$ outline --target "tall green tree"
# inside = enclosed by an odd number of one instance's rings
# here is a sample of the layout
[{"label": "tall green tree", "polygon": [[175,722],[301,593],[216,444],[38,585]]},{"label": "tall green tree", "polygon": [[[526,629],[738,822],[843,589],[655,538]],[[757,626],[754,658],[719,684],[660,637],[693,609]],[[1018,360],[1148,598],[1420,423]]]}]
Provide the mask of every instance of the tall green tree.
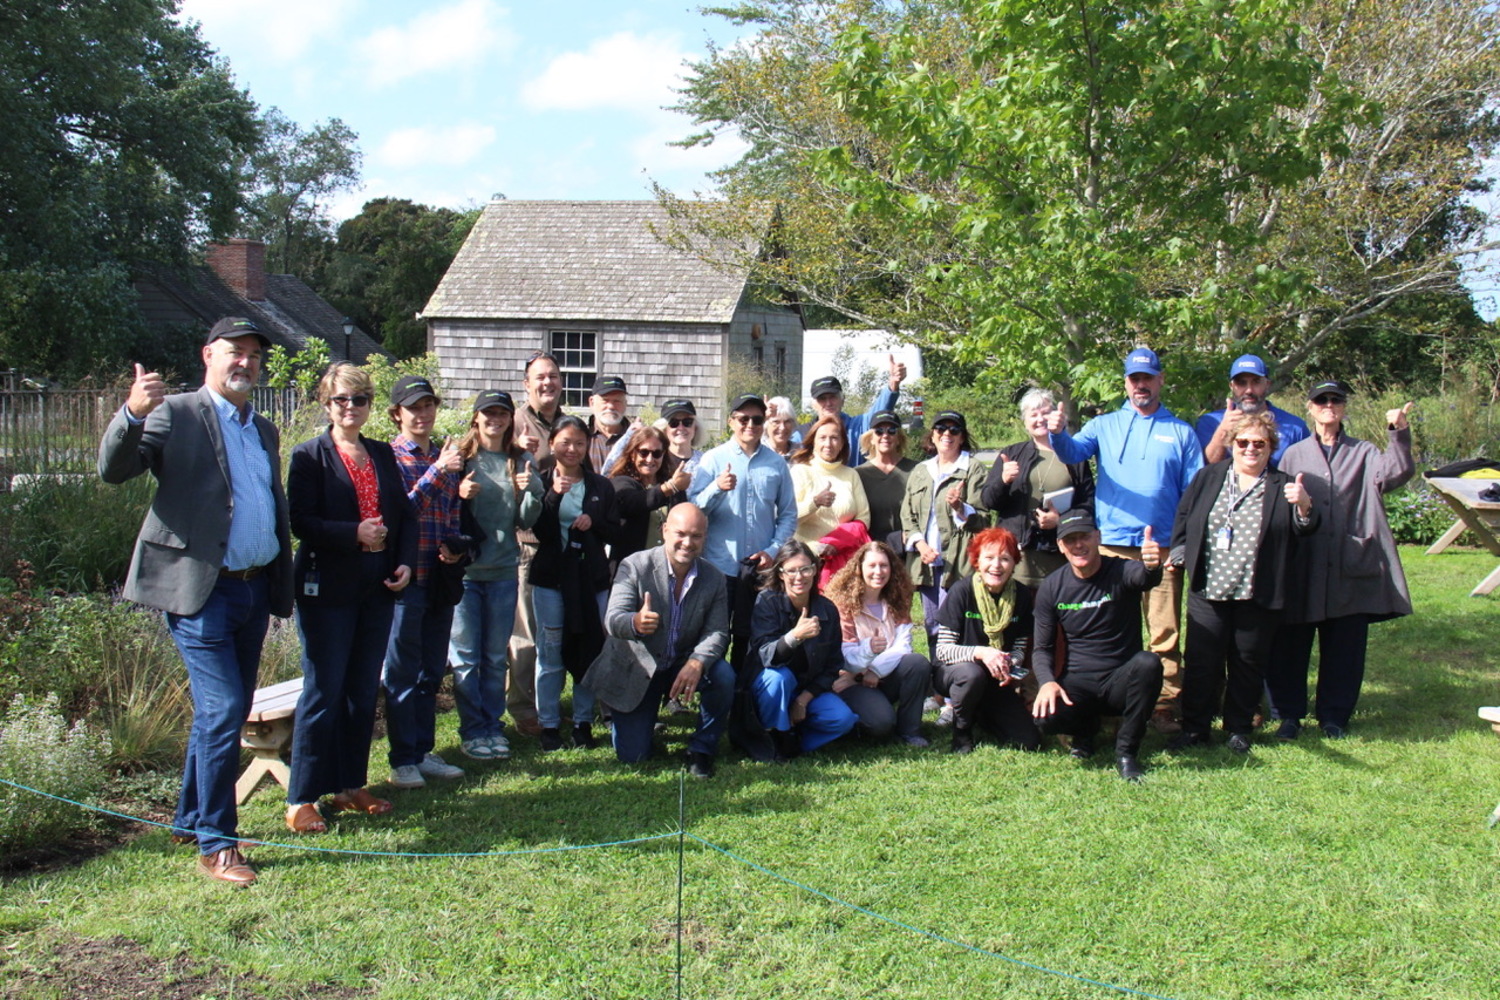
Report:
[{"label": "tall green tree", "polygon": [[1485,245],[1459,199],[1494,143],[1485,109],[1495,103],[1494,13],[1475,3],[1167,0],[1131,2],[768,0],[718,12],[760,28],[752,43],[714,53],[697,65],[679,104],[703,129],[686,142],[708,143],[727,130],[749,142],[750,153],[718,177],[720,199],[694,204],[660,192],[682,223],[671,238],[702,254],[743,230],[766,200],[779,206],[770,248],[742,240],[739,261],[799,296],[943,348],[957,340],[959,361],[987,365],[1004,381],[1036,379],[1103,400],[1116,394],[1121,349],[1141,340],[1173,354],[1174,381],[1217,387],[1226,355],[1255,345],[1292,367],[1308,362],[1336,331],[1357,326],[1401,298],[1456,287],[1457,259]]},{"label": "tall green tree", "polygon": [[404,360],[426,352],[426,325],[415,318],[431,296],[477,218],[480,210],[459,211],[425,206],[406,199],[380,198],[366,203],[360,214],[339,225],[337,242],[318,291],[380,340],[387,351]]},{"label": "tall green tree", "polygon": [[67,379],[119,363],[141,336],[129,283],[130,266],[139,260],[183,264],[193,243],[231,233],[241,201],[240,177],[236,169],[259,141],[254,106],[192,26],[177,22],[174,0],[102,0],[90,3],[58,3],[53,0],[9,0],[0,6],[0,308],[0,364]]},{"label": "tall green tree", "polygon": [[241,227],[243,234],[263,240],[267,245],[267,268],[276,273],[289,273],[310,281],[326,263],[334,241],[334,229],[326,201],[333,195],[357,187],[362,158],[356,133],[336,117],[306,128],[286,117],[280,110],[271,107],[261,118],[262,141],[248,158],[245,170],[249,189]]}]

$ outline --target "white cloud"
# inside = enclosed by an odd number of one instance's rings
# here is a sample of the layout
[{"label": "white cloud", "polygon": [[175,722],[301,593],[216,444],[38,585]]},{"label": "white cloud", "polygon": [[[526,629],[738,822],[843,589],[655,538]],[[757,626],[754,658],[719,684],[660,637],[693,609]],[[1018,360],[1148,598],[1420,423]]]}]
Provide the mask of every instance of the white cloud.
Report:
[{"label": "white cloud", "polygon": [[380,165],[394,169],[403,169],[429,165],[453,167],[463,166],[473,161],[496,140],[496,132],[493,127],[474,123],[461,123],[449,126],[416,127],[392,130],[374,152],[374,161]]},{"label": "white cloud", "polygon": [[201,23],[204,37],[217,48],[216,40],[234,39],[236,47],[253,48],[277,63],[289,63],[301,57],[322,40],[339,37],[356,9],[356,0],[191,0],[183,0],[179,17]]},{"label": "white cloud", "polygon": [[521,102],[533,110],[573,110],[615,109],[650,113],[676,101],[672,89],[682,77],[683,63],[691,56],[682,50],[676,34],[639,34],[623,32],[593,42],[585,51],[565,53],[555,58],[540,75],[524,84]]},{"label": "white cloud", "polygon": [[390,84],[429,72],[448,70],[507,55],[514,49],[517,39],[513,30],[503,23],[509,13],[491,0],[459,0],[452,5],[418,14],[404,25],[381,28],[357,42],[355,48],[367,71],[367,78],[377,85]]},{"label": "white cloud", "polygon": [[706,174],[736,161],[748,151],[749,146],[732,133],[721,134],[710,146],[696,146],[684,149],[670,144],[681,139],[691,131],[689,118],[677,115],[670,115],[654,127],[632,140],[629,148],[632,162],[654,180],[670,188],[707,188]]}]

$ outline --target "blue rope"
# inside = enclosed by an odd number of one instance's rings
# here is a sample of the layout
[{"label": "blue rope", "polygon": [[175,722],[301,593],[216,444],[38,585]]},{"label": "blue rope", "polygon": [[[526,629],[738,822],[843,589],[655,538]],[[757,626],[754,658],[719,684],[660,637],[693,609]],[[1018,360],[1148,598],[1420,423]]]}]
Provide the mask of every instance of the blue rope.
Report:
[{"label": "blue rope", "polygon": [[[329,854],[377,857],[424,858],[469,858],[502,857],[557,853],[623,846],[673,838],[690,838],[708,848],[775,879],[832,903],[921,936],[984,956],[999,959],[1033,971],[1152,1000],[1171,1000],[1166,997],[1052,969],[986,949],[915,926],[836,897],[776,872],[686,830],[679,822],[679,829],[665,833],[601,843],[508,851],[419,853],[341,849],[240,838],[241,843]],[[81,802],[0,778],[1,784],[90,811],[179,833],[191,834],[195,831]]]},{"label": "blue rope", "polygon": [[[630,845],[675,837],[679,835],[678,831],[601,843],[503,851],[419,853],[415,852],[377,851],[330,848],[306,844],[292,844],[246,838],[235,838],[242,844],[284,848],[290,850],[329,854],[380,857],[429,858],[472,858],[516,856],[565,852]],[[0,778],[2,784],[94,812],[133,822],[157,827],[180,834],[195,834],[194,830],[184,828],[119,812],[95,805],[80,802]]]},{"label": "blue rope", "polygon": [[988,957],[997,958],[1030,970],[1152,1000],[1171,1000],[1165,997],[1127,987],[1112,984],[1048,968],[974,945],[888,917],[862,906],[843,900],[774,871],[690,832],[686,832],[686,836],[745,865],[784,883],[802,890],[837,905],[922,936]]}]

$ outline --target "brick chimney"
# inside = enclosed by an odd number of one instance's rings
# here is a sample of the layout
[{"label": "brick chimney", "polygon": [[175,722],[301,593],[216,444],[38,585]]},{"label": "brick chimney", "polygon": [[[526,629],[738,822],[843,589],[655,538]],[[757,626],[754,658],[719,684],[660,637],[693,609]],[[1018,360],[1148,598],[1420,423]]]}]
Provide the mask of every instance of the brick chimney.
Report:
[{"label": "brick chimney", "polygon": [[266,297],[265,244],[258,240],[235,238],[222,243],[209,244],[206,249],[206,262],[216,275],[236,294],[242,298],[253,302],[264,301]]}]

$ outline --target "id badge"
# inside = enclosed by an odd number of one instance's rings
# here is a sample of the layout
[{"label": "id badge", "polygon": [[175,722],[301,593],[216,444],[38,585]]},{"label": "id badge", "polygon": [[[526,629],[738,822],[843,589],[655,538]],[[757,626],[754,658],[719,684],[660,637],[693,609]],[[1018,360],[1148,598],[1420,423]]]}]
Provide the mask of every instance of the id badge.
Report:
[{"label": "id badge", "polygon": [[1231,549],[1233,530],[1231,526],[1225,526],[1216,533],[1215,544],[1216,550],[1224,551]]},{"label": "id badge", "polygon": [[304,596],[311,597],[317,597],[319,594],[319,579],[317,571],[307,572],[304,578],[303,591]]}]

